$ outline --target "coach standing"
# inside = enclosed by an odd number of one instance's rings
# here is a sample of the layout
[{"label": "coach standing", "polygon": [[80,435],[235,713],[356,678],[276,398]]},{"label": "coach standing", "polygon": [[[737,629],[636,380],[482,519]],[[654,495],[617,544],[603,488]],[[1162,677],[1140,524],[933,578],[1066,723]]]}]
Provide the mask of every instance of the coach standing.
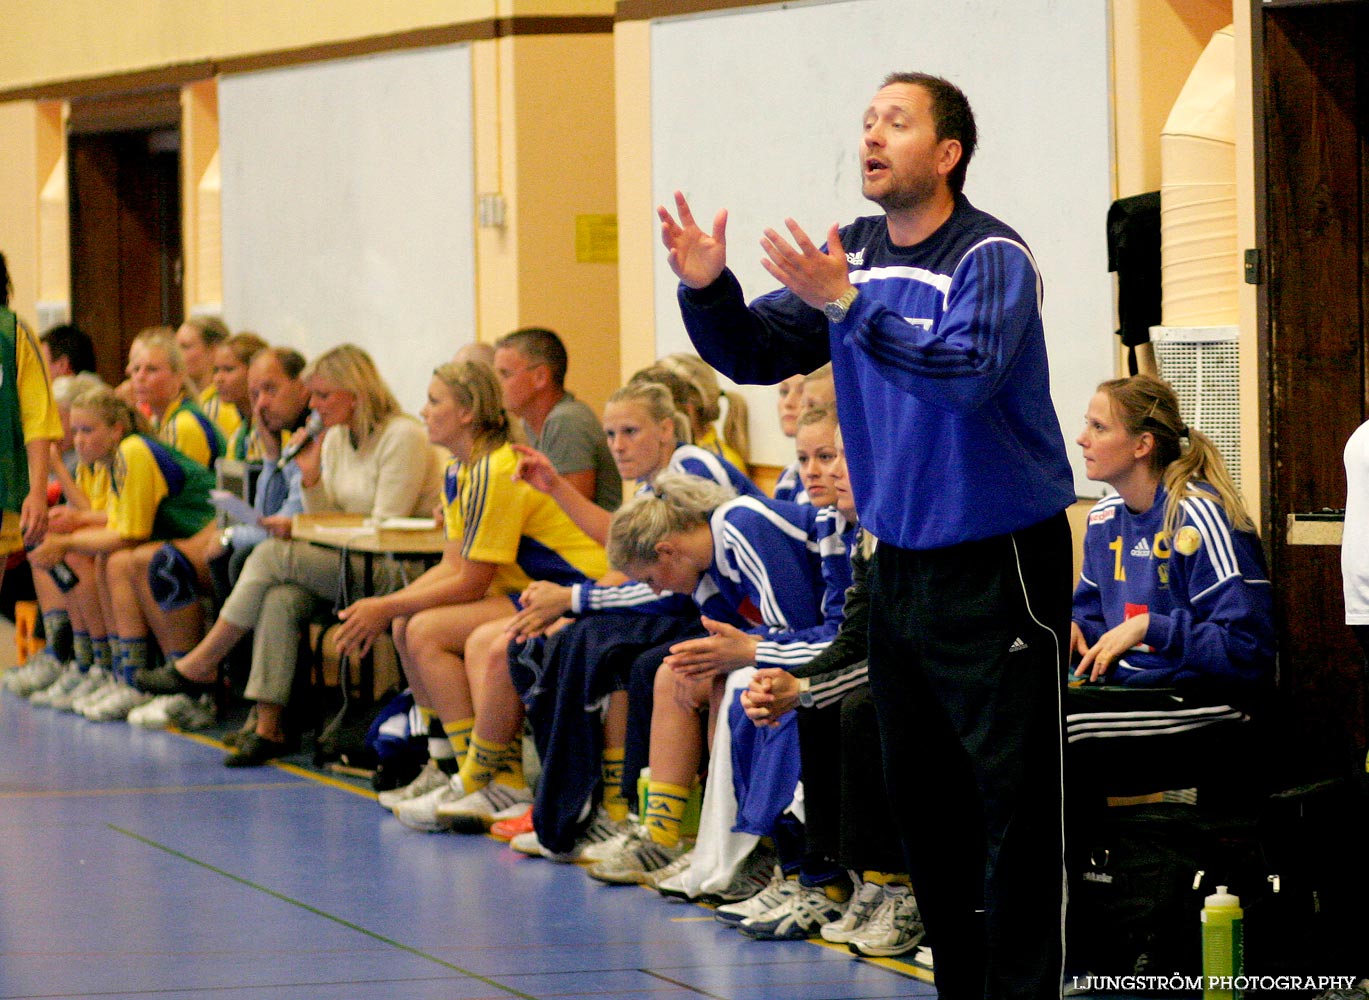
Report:
[{"label": "coach standing", "polygon": [[791,219],[788,238],[766,229],[764,267],[786,287],[746,304],[736,278],[726,269],[725,210],[705,234],[677,193],[678,222],[666,208],[658,210],[686,326],[701,356],[737,382],[769,384],[832,360],[850,473],[863,524],[881,540],[871,569],[870,682],[878,706],[886,779],[935,960],[937,991],[945,998],[1059,997],[1062,977],[1063,889],[1060,696],[1070,607],[1071,545],[1064,510],[1074,499],[1072,479],[1051,397],[1040,308],[1041,280],[1030,252],[1013,229],[971,206],[960,191],[977,140],[973,115],[963,93],[940,77],[899,73],[889,76],[863,115],[862,193],[885,212],[829,231],[826,246],[818,248]]}]

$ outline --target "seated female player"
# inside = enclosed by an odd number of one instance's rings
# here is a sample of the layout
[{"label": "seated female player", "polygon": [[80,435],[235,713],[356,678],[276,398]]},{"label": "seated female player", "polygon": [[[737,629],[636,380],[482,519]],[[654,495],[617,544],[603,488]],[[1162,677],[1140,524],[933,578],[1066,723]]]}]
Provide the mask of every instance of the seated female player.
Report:
[{"label": "seated female player", "polygon": [[680,856],[680,826],[690,787],[698,773],[704,742],[699,715],[705,711],[715,719],[729,673],[755,664],[778,665],[810,657],[829,642],[840,622],[840,598],[851,580],[844,550],[838,559],[823,559],[819,513],[815,508],[752,497],[734,498],[717,485],[692,477],[667,474],[657,478],[654,493],[640,495],[614,515],[609,538],[609,558],[616,567],[654,590],[694,595],[707,636],[676,644],[658,672],[650,737],[651,776],[642,813],[643,825],[589,870],[593,877],[606,882],[639,883]]},{"label": "seated female player", "polygon": [[[660,384],[635,381],[611,395],[603,421],[619,474],[646,489],[652,477],[669,466],[726,482],[747,482],[738,470],[714,455],[681,441],[688,436],[688,422],[675,407],[671,393]],[[643,587],[595,586],[589,581],[573,586],[549,579],[532,582],[522,593],[521,607],[512,624],[514,634],[528,639],[567,611],[613,609],[648,605],[647,610],[676,613],[671,617],[638,615],[630,622],[615,620],[610,630],[613,648],[654,646],[678,639],[691,627],[680,620],[685,602],[658,604],[649,589]],[[524,718],[509,672],[505,638],[500,630],[485,625],[471,644],[487,652],[468,666],[477,675],[486,703],[476,707],[483,741],[511,740]],[[457,801],[474,795],[478,788],[436,785],[432,775],[422,776],[411,787],[390,798],[401,821],[418,829],[443,829],[457,822],[488,818],[486,801],[474,797],[457,808]],[[554,500],[586,535],[603,544],[611,515],[579,494],[540,453],[520,447],[519,477]],[[560,660],[553,652],[564,642],[576,643],[576,667],[582,671],[601,661],[600,639],[598,624],[585,626],[556,642],[552,654],[541,656],[540,687],[549,691],[570,691],[570,682],[552,684],[552,677],[560,677]],[[553,787],[562,789],[557,801],[574,801],[577,812],[584,797],[555,777],[561,757],[542,745],[544,773],[553,776],[539,792],[539,801],[547,801]],[[611,731],[622,732],[625,702],[618,698],[613,705]],[[615,771],[621,769],[622,737],[611,741],[616,749]],[[540,712],[534,711],[534,732],[544,734],[537,724]]]},{"label": "seated female player", "polygon": [[214,514],[208,495],[214,479],[207,469],[147,434],[143,418],[109,389],[94,389],[74,401],[70,418],[80,461],[110,470],[104,523],[80,527],[68,534],[52,533],[33,554],[35,568],[49,570],[64,563],[75,578],[67,600],[75,620],[85,626],[94,647],[110,641],[113,651],[113,678],[98,692],[88,693],[81,703],[83,714],[94,720],[121,719],[149,698],[130,686],[133,675],[147,660],[147,620],[151,613],[164,650],[181,649],[194,638],[181,635],[149,609],[156,609],[146,574],[138,581],[114,565],[116,558],[147,542],[173,541],[191,564],[203,569],[202,549]]},{"label": "seated female player", "polygon": [[244,332],[232,336],[214,346],[212,352],[214,398],[220,403],[222,413],[229,408],[237,415],[238,424],[228,437],[226,454],[228,458],[246,462],[261,462],[262,458],[260,446],[252,425],[252,406],[248,386],[248,373],[252,360],[268,346],[262,338],[250,332]]},{"label": "seated female player", "polygon": [[[332,601],[337,597],[342,568],[337,553],[289,538],[289,522],[273,524],[274,537],[254,547],[214,625],[195,648],[172,664],[138,675],[139,686],[157,693],[199,693],[216,682],[221,661],[248,632],[254,632],[251,669],[245,694],[256,703],[255,731],[243,737],[224,765],[232,767],[259,766],[290,751],[284,716],[295,683],[299,634],[306,628],[317,601]],[[369,355],[360,348],[346,343],[321,354],[301,375],[325,430],[297,454],[306,512],[331,511],[365,515],[378,519],[400,516],[430,516],[440,496],[441,460],[418,422],[403,412]]]},{"label": "seated female player", "polygon": [[446,473],[443,508],[448,542],[441,562],[409,585],[391,594],[359,600],[341,612],[337,640],[340,650],[363,654],[377,635],[390,626],[416,702],[425,720],[439,719],[451,752],[433,756],[453,791],[466,781],[471,792],[493,782],[489,796],[501,795],[499,810],[515,802],[525,806],[532,798],[522,777],[522,733],[513,733],[494,744],[480,739],[475,708],[479,678],[469,678],[465,666],[467,641],[481,623],[509,619],[517,607],[516,595],[536,578],[571,584],[603,574],[607,567],[602,546],[577,529],[554,501],[512,476],[519,459],[509,443],[513,431],[494,372],[483,364],[450,362],[434,371],[423,413],[431,442],[449,449],[454,457]]},{"label": "seated female player", "polygon": [[[693,602],[683,597],[659,599],[646,587],[631,584],[564,586],[539,581],[528,588],[511,633],[523,641],[541,632],[552,621],[572,609],[585,616],[546,641],[522,651],[512,678],[504,638],[485,629],[477,636],[489,653],[475,668],[485,677],[484,688],[496,702],[513,710],[478,712],[492,739],[514,731],[523,718],[514,688],[522,689],[542,757],[543,781],[539,786],[536,813],[517,832],[524,832],[529,822],[538,829],[531,849],[568,857],[578,841],[597,836],[586,825],[603,827],[625,819],[629,806],[621,789],[635,786],[636,775],[645,762],[652,678],[666,647],[686,637],[702,635]],[[739,470],[715,454],[687,443],[689,427],[679,396],[698,393],[679,376],[654,368],[644,370],[611,396],[604,413],[605,432],[620,475],[638,483],[638,492],[649,491],[654,477],[666,469],[700,477],[757,496],[760,492]],[[575,495],[539,455],[526,456],[522,475],[560,500],[587,531],[601,538],[607,534],[609,515]],[[645,692],[645,704],[628,711],[627,687]],[[469,827],[469,808],[451,806],[447,811]],[[607,815],[597,816],[590,800],[598,794]],[[602,726],[599,712],[586,708],[607,703],[607,718]],[[626,746],[641,748],[629,760]],[[548,738],[554,724],[558,736],[554,744]],[[484,807],[477,798],[466,806]]]},{"label": "seated female player", "polygon": [[181,352],[172,330],[167,327],[152,327],[139,332],[130,349],[128,369],[132,391],[138,406],[143,409],[160,439],[183,454],[209,469],[224,454],[225,439],[218,427],[194,400]]},{"label": "seated female player", "polygon": [[1224,743],[1239,734],[1273,669],[1275,649],[1271,588],[1258,537],[1217,449],[1208,437],[1184,424],[1175,393],[1166,383],[1149,375],[1103,382],[1090,403],[1079,439],[1089,478],[1109,484],[1118,493],[1099,502],[1088,515],[1082,575],[1074,596],[1071,647],[1080,659],[1073,676],[1083,683],[1067,689],[1067,769],[1074,798],[1140,794],[1204,784],[1203,762],[1231,759]]}]

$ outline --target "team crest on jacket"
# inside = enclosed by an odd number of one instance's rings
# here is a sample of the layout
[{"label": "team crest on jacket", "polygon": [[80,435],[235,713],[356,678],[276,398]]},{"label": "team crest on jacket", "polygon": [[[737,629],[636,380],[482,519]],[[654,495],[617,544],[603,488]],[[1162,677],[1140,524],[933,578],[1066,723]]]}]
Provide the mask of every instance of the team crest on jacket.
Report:
[{"label": "team crest on jacket", "polygon": [[855,267],[863,266],[865,250],[862,248],[858,250],[846,253],[846,257],[848,265]]},{"label": "team crest on jacket", "polygon": [[1191,525],[1185,525],[1176,533],[1173,548],[1185,556],[1190,556],[1197,552],[1202,544],[1202,537],[1197,528]]}]

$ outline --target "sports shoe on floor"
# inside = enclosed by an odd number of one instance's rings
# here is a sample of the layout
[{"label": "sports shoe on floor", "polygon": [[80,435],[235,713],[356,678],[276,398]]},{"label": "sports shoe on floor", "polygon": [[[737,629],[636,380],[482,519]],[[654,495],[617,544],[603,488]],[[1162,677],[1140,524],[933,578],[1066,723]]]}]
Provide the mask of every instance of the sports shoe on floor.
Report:
[{"label": "sports shoe on floor", "polygon": [[430,758],[411,782],[404,786],[379,792],[376,797],[377,804],[387,811],[392,811],[402,802],[417,798],[438,788],[445,787],[448,783],[450,775],[442,771],[436,759]]},{"label": "sports shoe on floor", "polygon": [[160,695],[152,697],[150,701],[134,708],[126,714],[128,723],[143,728],[156,729],[165,728],[169,723],[168,712],[173,702],[179,699],[189,703],[189,698],[181,693],[180,695]]},{"label": "sports shoe on floor", "polygon": [[[665,866],[649,874],[644,884],[656,890],[669,898],[681,898],[680,894],[683,890],[682,880],[684,874],[692,864],[692,857],[693,851],[690,849]],[[676,891],[663,890],[663,884]]]},{"label": "sports shoe on floor", "polygon": [[465,797],[459,774],[449,776],[447,781],[428,792],[413,798],[402,801],[394,807],[394,814],[401,823],[409,828],[425,832],[440,832],[450,828],[449,822],[439,819],[436,812],[438,806],[447,803],[454,803]]},{"label": "sports shoe on floor", "polygon": [[533,857],[543,857],[558,860],[563,856],[555,855],[546,849],[540,842],[535,831],[530,831],[513,836],[509,841],[510,848],[518,853]]},{"label": "sports shoe on floor", "polygon": [[212,682],[201,682],[190,679],[176,670],[174,663],[168,662],[156,667],[139,668],[133,676],[134,684],[141,690],[157,695],[182,693],[197,695],[213,689],[216,685]]},{"label": "sports shoe on floor", "polygon": [[886,887],[884,900],[863,929],[848,941],[848,948],[855,954],[870,957],[891,957],[905,954],[915,949],[924,936],[923,923],[913,894],[905,887]]},{"label": "sports shoe on floor", "polygon": [[736,926],[746,919],[760,915],[776,907],[798,889],[797,881],[786,878],[778,866],[773,869],[771,880],[764,889],[747,899],[720,906],[714,912],[714,916],[717,921],[732,926]]},{"label": "sports shoe on floor", "polygon": [[644,827],[639,827],[633,830],[614,853],[588,868],[589,876],[599,881],[612,884],[645,884],[648,874],[664,867],[685,852],[682,845],[670,847],[653,842]]},{"label": "sports shoe on floor", "polygon": [[716,905],[725,905],[750,899],[769,885],[777,860],[773,850],[759,843],[744,860],[728,885],[720,891],[700,894],[699,900]]},{"label": "sports shoe on floor", "polygon": [[85,704],[102,696],[104,691],[114,683],[112,676],[105,670],[93,668],[87,674],[85,680],[75,689],[67,695],[55,697],[52,701],[52,708],[80,713]]},{"label": "sports shoe on floor", "polygon": [[86,705],[82,713],[88,720],[96,722],[123,721],[131,710],[150,701],[153,696],[124,684],[117,684],[110,688],[108,693],[97,701]]},{"label": "sports shoe on floor", "polygon": [[919,968],[929,971],[934,971],[934,958],[932,950],[929,946],[923,945],[919,945],[912,959],[912,964]]},{"label": "sports shoe on floor", "polygon": [[195,698],[185,695],[177,696],[167,709],[168,722],[180,730],[189,732],[204,729],[213,724],[217,719],[217,708],[213,696],[207,693]]},{"label": "sports shoe on floor", "polygon": [[5,686],[16,694],[26,698],[50,686],[63,673],[63,665],[51,654],[44,650],[30,656],[23,666],[7,671],[4,676]]},{"label": "sports shoe on floor", "polygon": [[848,943],[857,932],[864,927],[884,900],[883,886],[877,883],[866,881],[860,884],[856,892],[852,896],[843,915],[838,919],[821,927],[821,935],[824,940],[835,943]]},{"label": "sports shoe on floor", "polygon": [[590,864],[602,861],[616,854],[637,828],[635,822],[631,818],[615,825],[616,828],[604,839],[596,843],[590,843],[581,850],[578,861],[583,864]]},{"label": "sports shoe on floor", "polygon": [[243,738],[234,749],[223,761],[224,766],[230,768],[250,768],[264,766],[272,761],[288,755],[297,748],[291,739],[276,740],[253,733]]},{"label": "sports shoe on floor", "polygon": [[511,819],[504,819],[497,821],[491,825],[489,832],[493,838],[509,842],[515,837],[533,830],[532,806],[528,806],[521,814]]},{"label": "sports shoe on floor", "polygon": [[51,707],[54,700],[60,698],[74,690],[85,679],[86,675],[73,661],[66,667],[53,683],[39,691],[34,692],[29,699],[31,704],[39,706]]},{"label": "sports shoe on floor", "polygon": [[605,844],[621,845],[632,828],[629,821],[614,821],[602,809],[597,812],[594,820],[578,837],[570,851],[562,853],[553,852],[540,843],[534,831],[518,835],[510,841],[510,846],[521,853],[538,856],[561,863],[589,864],[588,854],[593,850],[603,848]]},{"label": "sports shoe on floor", "polygon": [[456,832],[484,832],[497,820],[517,818],[532,802],[533,794],[529,788],[512,788],[496,782],[492,783],[458,800],[439,804],[435,810],[437,818]]},{"label": "sports shoe on floor", "polygon": [[841,916],[844,905],[830,898],[822,887],[811,887],[800,884],[795,892],[775,907],[761,914],[743,920],[737,927],[744,935],[757,940],[803,940],[818,934],[821,927]]}]

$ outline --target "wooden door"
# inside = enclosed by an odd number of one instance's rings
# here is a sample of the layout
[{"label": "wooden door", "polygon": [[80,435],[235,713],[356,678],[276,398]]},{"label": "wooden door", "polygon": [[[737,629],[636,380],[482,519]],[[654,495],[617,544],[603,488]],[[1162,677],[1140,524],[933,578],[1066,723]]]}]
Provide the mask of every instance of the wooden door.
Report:
[{"label": "wooden door", "polygon": [[183,317],[178,131],[160,128],[75,134],[68,137],[70,176],[72,320],[95,339],[100,375],[112,384],[122,381],[129,343],[142,328],[164,324],[177,326]]},{"label": "wooden door", "polygon": [[1254,11],[1263,39],[1257,37],[1256,68],[1262,83],[1264,227],[1267,271],[1263,316],[1267,414],[1265,519],[1281,623],[1281,690],[1298,723],[1299,744],[1322,763],[1351,764],[1364,758],[1366,713],[1363,659],[1344,620],[1339,547],[1285,544],[1287,514],[1344,506],[1346,486],[1342,454],[1347,437],[1369,416],[1365,335],[1369,280],[1366,276],[1366,109],[1369,105],[1365,38],[1369,36],[1369,4],[1265,4]]}]

